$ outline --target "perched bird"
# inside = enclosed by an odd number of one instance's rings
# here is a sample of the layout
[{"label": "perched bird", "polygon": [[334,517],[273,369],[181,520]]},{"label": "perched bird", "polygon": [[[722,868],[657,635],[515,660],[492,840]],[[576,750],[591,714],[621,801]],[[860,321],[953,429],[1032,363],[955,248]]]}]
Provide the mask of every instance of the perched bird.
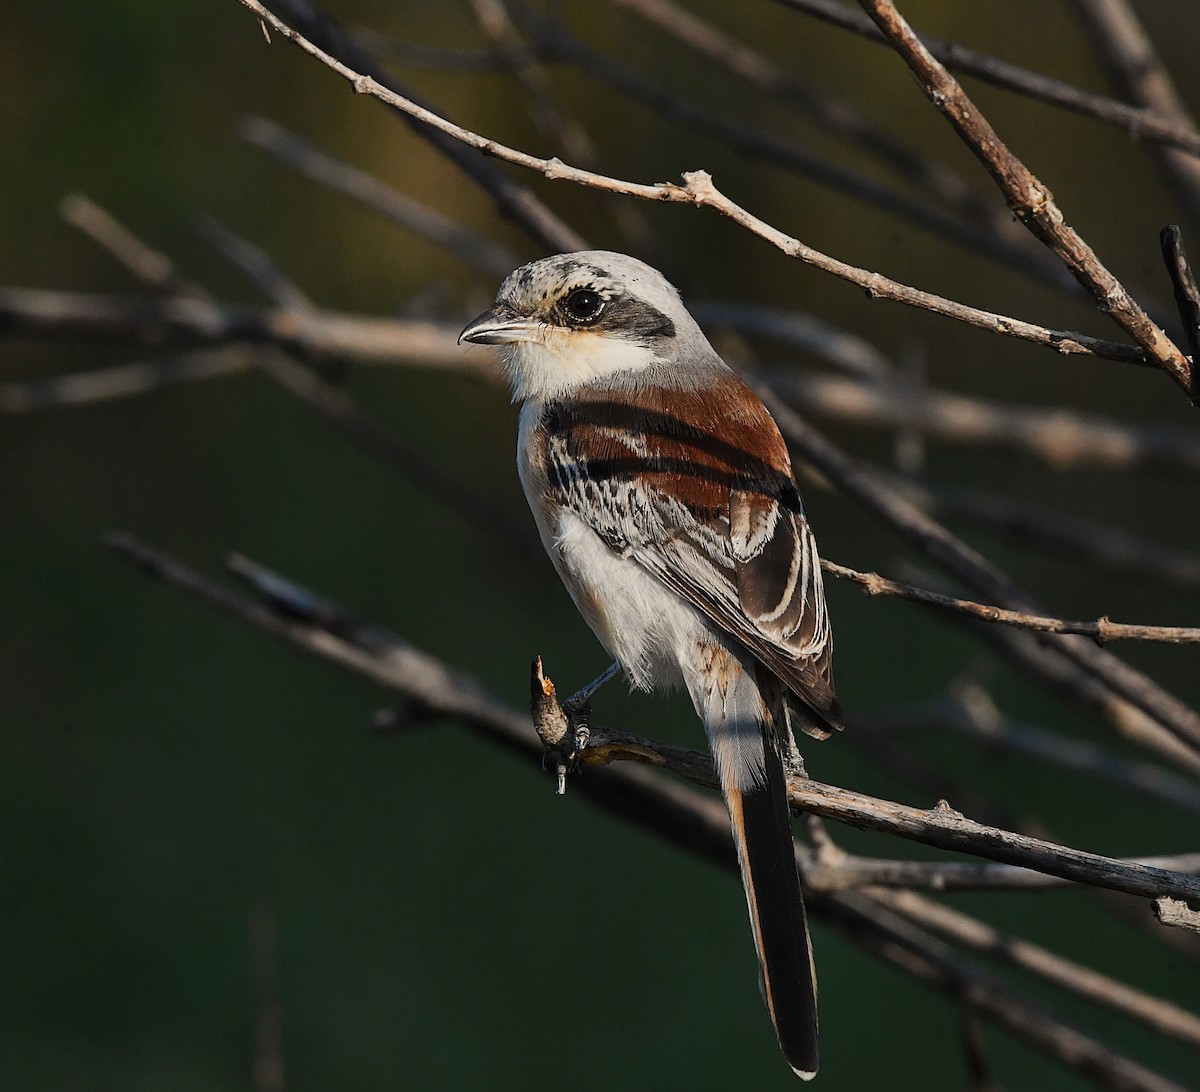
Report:
[{"label": "perched bird", "polygon": [[785,1058],[799,1076],[809,1080],[818,1068],[816,989],[809,935],[793,849],[785,778],[802,767],[792,728],[823,738],[842,725],[831,677],[831,636],[817,552],[780,432],[762,403],[719,357],[666,278],[639,260],[614,252],[592,251],[546,257],[513,271],[501,286],[494,306],[465,327],[459,341],[497,345],[516,400],[522,401],[518,445],[518,472],[545,548],[580,612],[636,688],[685,687],[706,729],[731,821],[760,969],[760,984]]}]

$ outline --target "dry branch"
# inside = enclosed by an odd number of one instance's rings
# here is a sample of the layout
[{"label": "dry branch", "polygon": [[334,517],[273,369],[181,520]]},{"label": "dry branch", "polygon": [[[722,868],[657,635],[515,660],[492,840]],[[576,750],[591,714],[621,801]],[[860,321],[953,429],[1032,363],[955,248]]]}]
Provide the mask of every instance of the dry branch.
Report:
[{"label": "dry branch", "polygon": [[[1126,0],[1074,0],[1074,4],[1105,66],[1122,94],[1137,105],[1167,119],[1183,130],[1196,131],[1196,127],[1148,35]],[[1178,200],[1188,212],[1193,229],[1200,229],[1200,159],[1173,148],[1151,143],[1150,149]]]},{"label": "dry branch", "polygon": [[[935,57],[950,69],[966,73],[999,87],[1121,127],[1135,139],[1159,142],[1200,156],[1200,131],[1153,111],[1134,107],[1118,100],[1088,92],[1068,83],[1033,72],[984,53],[928,35],[918,35],[921,41]],[[850,9],[839,0],[777,0],[783,4],[879,43],[886,44],[887,39],[868,17]]]},{"label": "dry branch", "polygon": [[913,389],[896,382],[865,382],[792,368],[775,368],[769,373],[773,388],[808,412],[855,424],[887,428],[911,428],[924,435],[955,443],[997,446],[1038,458],[1057,470],[1092,465],[1115,469],[1150,468],[1200,471],[1200,429],[1168,423],[1131,425],[1107,416],[1060,407],[1040,407],[1005,403],[924,387]]},{"label": "dry branch", "polygon": [[[392,634],[363,622],[276,575],[246,563],[238,566],[264,601],[250,601],[125,535],[110,535],[108,545],[147,573],[308,653],[327,660],[400,693],[426,712],[458,718],[508,749],[533,757],[541,749],[526,717],[506,708],[473,680],[406,644]],[[1093,1078],[1104,1087],[1149,1092],[1183,1092],[1182,1086],[1067,1025],[901,919],[861,895],[813,895],[811,913],[843,930],[857,943],[936,988],[967,999],[976,1009],[1036,1048]],[[578,781],[578,792],[604,808],[633,819],[674,843],[730,868],[733,863],[727,824],[721,804],[622,764],[590,773]],[[1135,890],[1200,892],[1200,880],[1047,846],[1051,854],[1065,853],[1064,864],[1080,878],[1120,875],[1131,877]],[[970,823],[944,808],[940,821],[966,825]]]},{"label": "dry branch", "polygon": [[1006,984],[971,963],[912,924],[860,893],[842,896],[834,906],[820,908],[824,919],[864,948],[899,967],[931,987],[946,992],[957,1001],[1067,1067],[1077,1070],[1100,1086],[1118,1092],[1188,1092],[1186,1086],[1144,1066],[1056,1017],[1053,1013],[1016,995]]},{"label": "dry branch", "polygon": [[884,708],[864,717],[851,718],[856,733],[892,738],[895,732],[933,728],[960,733],[982,744],[991,752],[1003,750],[1031,756],[1061,768],[1094,776],[1200,815],[1200,786],[1151,762],[1124,758],[1089,741],[1016,721],[1002,712],[988,690],[970,678],[957,680],[945,697],[898,708]]},{"label": "dry branch", "polygon": [[1026,940],[1008,935],[990,925],[913,892],[868,890],[866,894],[882,905],[914,922],[979,952],[984,953],[1136,1021],[1159,1033],[1200,1048],[1200,1017],[1177,1006],[1060,956]]},{"label": "dry branch", "polygon": [[[457,368],[475,363],[482,375],[494,375],[487,355],[468,356],[446,336],[445,329],[434,324],[356,318],[316,311],[268,312],[221,306],[198,300],[136,300],[28,290],[0,289],[0,330],[164,340],[176,337],[193,341],[271,343],[287,348],[357,359],[405,356],[428,363]],[[940,564],[1000,606],[1044,615],[1029,598],[1017,595],[1013,585],[868,470],[837,451],[767,390],[761,391],[784,432],[806,460],[884,519]],[[1113,692],[1139,706],[1194,749],[1200,740],[1200,717],[1137,672],[1095,648],[1064,643],[1056,647]],[[19,389],[3,392],[15,409],[28,408],[29,400]]]},{"label": "dry branch", "polygon": [[700,106],[688,95],[675,93],[631,68],[578,42],[560,21],[542,17],[523,4],[513,4],[523,26],[530,34],[539,54],[548,60],[564,62],[634,99],[665,118],[679,122],[697,132],[757,160],[791,170],[830,189],[870,205],[1054,287],[1074,292],[1078,289],[1058,264],[1024,245],[1029,238],[1012,239],[1011,232],[998,232],[990,225],[982,225],[953,214],[866,174],[820,155],[801,144],[785,142],[768,129],[756,127],[742,117],[725,116]]},{"label": "dry branch", "polygon": [[986,226],[998,236],[1012,238],[1019,234],[1011,218],[997,209],[953,170],[923,155],[856,112],[848,103],[804,85],[792,74],[761,53],[672,0],[608,0],[614,6],[634,14],[759,89],[800,110],[826,132],[854,144],[918,184],[920,188],[957,209],[963,215]]},{"label": "dry branch", "polygon": [[[568,181],[582,186],[646,200],[688,204],[712,208],[794,258],[835,275],[864,289],[870,296],[891,299],[998,333],[1044,345],[1064,354],[1092,355],[1142,365],[1156,363],[1141,349],[1090,337],[1073,331],[1054,330],[952,301],[908,286],[825,255],[766,223],[722,194],[703,170],[683,174],[683,186],[671,183],[647,184],[630,182],[565,164],[556,157],[544,159],[518,150],[454,124],[338,60],[281,21],[256,0],[238,0],[271,27],[347,80],[357,93],[375,97],[428,127],[480,152],[537,172],[551,180]],[[301,0],[285,0],[290,5]]]},{"label": "dry branch", "polygon": [[319,310],[292,311],[220,304],[204,300],[174,297],[156,298],[64,292],[36,289],[0,288],[0,333],[19,336],[88,338],[159,345],[247,343],[271,344],[320,357],[384,361],[410,359],[423,365],[491,375],[491,358],[455,345],[456,329],[448,337],[449,324],[380,318]]},{"label": "dry branch", "polygon": [[[458,716],[500,731],[506,743],[527,752],[540,751],[528,717],[506,709],[474,680],[458,673],[385,630],[362,621],[270,571],[243,561],[239,568],[266,602],[249,601],[123,532],[106,535],[106,546],[145,572],[301,649],[406,695],[435,714]],[[882,831],[944,849],[966,852],[1078,882],[1151,898],[1200,899],[1200,878],[1072,849],[972,822],[943,801],[931,809],[919,809],[793,776],[788,787],[793,807],[863,828]],[[593,741],[583,753],[585,763],[607,765],[617,759],[631,759],[671,769],[686,779],[709,786],[716,784],[710,758],[697,752],[607,729],[603,735],[593,726]]]},{"label": "dry branch", "polygon": [[960,517],[986,529],[1046,549],[1048,555],[1073,565],[1092,565],[1186,591],[1200,590],[1200,555],[1158,544],[1149,538],[1103,522],[1069,516],[1059,510],[996,494],[933,487],[899,479],[895,486],[929,512],[941,518]]},{"label": "dry branch", "polygon": [[[1040,606],[1008,577],[890,486],[889,481],[835,447],[764,385],[755,386],[794,452],[817,468],[836,487],[859,502],[947,572],[997,604],[1006,608],[1041,614]],[[1037,639],[1047,645],[1024,660],[1038,678],[1056,670],[1056,652],[1088,675],[1103,689],[1142,710],[1186,747],[1187,754],[1200,758],[1200,715],[1141,673],[1109,653],[1077,637],[1044,635]],[[1070,690],[1077,695],[1092,691],[1075,680]],[[1118,722],[1128,726],[1128,719],[1114,709]],[[1015,638],[1032,639],[1027,634],[1013,634]]]},{"label": "dry branch", "polygon": [[181,273],[172,259],[160,251],[146,244],[99,205],[83,194],[75,193],[64,198],[59,209],[63,219],[83,233],[141,280],[166,293],[203,298],[206,294],[204,289]]},{"label": "dry branch", "polygon": [[239,122],[237,131],[242,138],[317,182],[367,205],[396,224],[497,278],[502,278],[521,262],[514,253],[322,150],[309,141],[264,118],[248,117]]},{"label": "dry branch", "polygon": [[1100,644],[1123,639],[1180,644],[1200,642],[1200,627],[1177,627],[1116,623],[1104,616],[1095,621],[1073,621],[1055,617],[1041,616],[970,601],[882,577],[874,572],[864,573],[823,559],[822,568],[833,576],[860,584],[869,595],[886,595],[934,606],[983,621],[1039,632],[1062,634],[1077,634],[1089,637]]},{"label": "dry branch", "polygon": [[341,28],[333,17],[316,9],[306,0],[274,0],[274,4],[302,33],[285,28],[280,21],[256,5],[263,26],[269,25],[287,39],[303,39],[310,50],[319,48],[323,56],[338,56],[373,86],[397,101],[390,101],[383,95],[376,96],[396,108],[401,100],[407,108],[400,108],[400,113],[415,132],[435,147],[490,196],[501,214],[515,223],[542,247],[552,251],[569,251],[587,249],[587,241],[549,208],[530,190],[484,159],[470,153],[462,142],[433,121],[438,116],[423,106],[381,63]]},{"label": "dry branch", "polygon": [[1049,189],[1010,151],[959,84],[920,41],[890,0],[860,0],[861,4],[922,83],[925,93],[991,174],[1017,218],[1061,259],[1073,276],[1091,293],[1100,309],[1110,315],[1144,350],[1148,359],[1168,373],[1193,400],[1200,399],[1200,390],[1194,386],[1190,362],[1100,261],[1089,245],[1067,224]]}]

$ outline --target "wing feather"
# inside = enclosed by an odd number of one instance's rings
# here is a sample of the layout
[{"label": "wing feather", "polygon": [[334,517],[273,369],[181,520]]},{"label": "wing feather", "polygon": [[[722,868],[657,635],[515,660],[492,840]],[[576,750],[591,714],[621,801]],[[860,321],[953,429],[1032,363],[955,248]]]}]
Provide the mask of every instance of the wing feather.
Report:
[{"label": "wing feather", "polygon": [[593,400],[555,406],[545,434],[548,476],[560,500],[585,521],[613,549],[631,558],[735,638],[780,679],[814,717],[800,717],[802,728],[817,736],[842,726],[831,674],[832,641],[816,545],[792,476],[783,440],[760,402],[731,375],[739,399],[751,398],[761,414],[732,431],[728,422],[703,418],[712,401],[673,391],[651,406]]}]

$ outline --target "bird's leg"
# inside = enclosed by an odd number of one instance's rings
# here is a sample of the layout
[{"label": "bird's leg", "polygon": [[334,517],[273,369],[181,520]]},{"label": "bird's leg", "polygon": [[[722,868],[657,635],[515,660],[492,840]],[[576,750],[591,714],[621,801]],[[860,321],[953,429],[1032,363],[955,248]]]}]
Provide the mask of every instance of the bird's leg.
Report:
[{"label": "bird's leg", "polygon": [[579,768],[590,737],[588,722],[590,714],[590,700],[597,691],[620,672],[619,664],[614,663],[598,677],[560,704],[552,680],[545,674],[542,657],[534,657],[531,667],[531,712],[535,728],[546,749],[543,758],[543,767],[549,758],[555,763],[559,795],[564,793],[567,774]]},{"label": "bird's leg", "polygon": [[621,673],[621,668],[619,662],[613,662],[598,676],[565,700],[561,705],[568,717],[582,715],[585,719],[593,696],[605,685]]},{"label": "bird's leg", "polygon": [[569,757],[572,768],[577,768],[582,760],[582,753],[589,741],[590,733],[588,725],[591,709],[591,699],[602,687],[620,674],[621,668],[619,662],[613,662],[598,676],[573,694],[562,703],[562,709],[566,716],[572,737],[573,746]]}]

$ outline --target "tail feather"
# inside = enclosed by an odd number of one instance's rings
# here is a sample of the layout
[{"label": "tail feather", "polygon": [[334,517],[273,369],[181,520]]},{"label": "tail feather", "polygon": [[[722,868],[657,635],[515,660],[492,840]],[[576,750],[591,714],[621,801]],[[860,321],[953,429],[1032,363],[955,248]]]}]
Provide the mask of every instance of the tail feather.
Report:
[{"label": "tail feather", "polygon": [[753,668],[730,657],[725,687],[707,687],[696,703],[705,722],[729,812],[759,962],[761,987],[785,1058],[797,1074],[807,1080],[815,1075],[819,1062],[816,982],[806,916],[794,854],[790,813],[787,801],[783,735],[788,731],[782,700],[765,701]]}]

